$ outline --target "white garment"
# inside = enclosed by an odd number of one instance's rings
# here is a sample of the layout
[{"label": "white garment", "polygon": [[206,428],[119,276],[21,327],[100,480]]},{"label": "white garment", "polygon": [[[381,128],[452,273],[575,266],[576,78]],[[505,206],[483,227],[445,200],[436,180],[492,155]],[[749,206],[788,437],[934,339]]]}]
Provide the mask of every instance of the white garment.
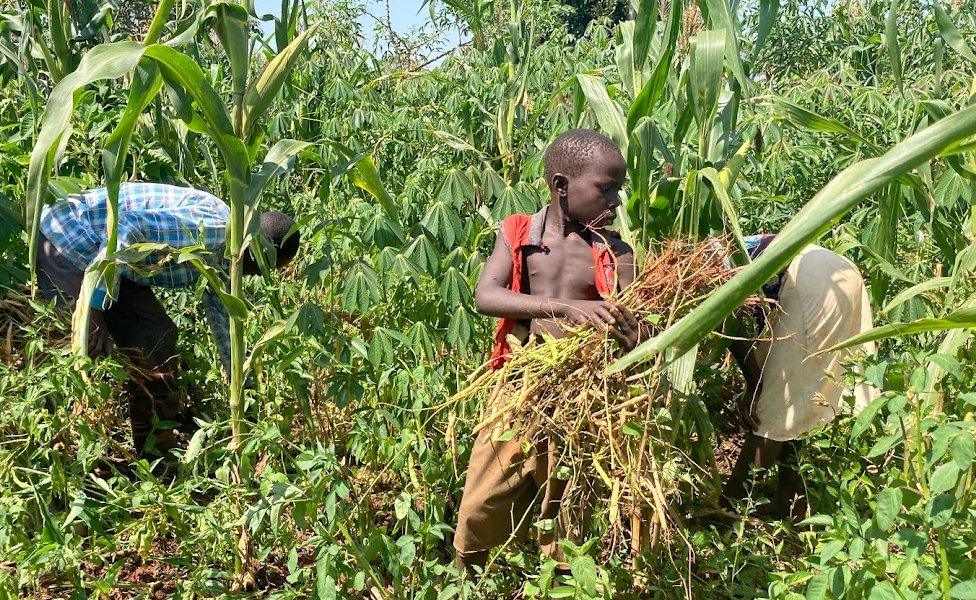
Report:
[{"label": "white garment", "polygon": [[765,336],[772,340],[760,344],[756,354],[762,369],[762,388],[755,411],[760,423],[755,435],[778,441],[793,440],[830,421],[846,407],[843,397],[853,394],[856,413],[878,396],[878,391],[867,383],[857,384],[853,390],[845,389],[843,361],[855,352],[875,353],[874,343],[869,343],[836,352],[814,355],[818,352],[873,327],[870,300],[858,268],[844,257],[818,246],[810,245],[800,252],[787,269],[779,295],[779,307],[771,312]]}]

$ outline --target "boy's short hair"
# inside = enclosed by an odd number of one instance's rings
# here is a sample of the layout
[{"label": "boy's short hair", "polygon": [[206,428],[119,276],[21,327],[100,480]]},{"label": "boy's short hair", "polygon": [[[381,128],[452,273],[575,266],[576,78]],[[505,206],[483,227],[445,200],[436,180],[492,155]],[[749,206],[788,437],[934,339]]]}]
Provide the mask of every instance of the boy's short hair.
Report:
[{"label": "boy's short hair", "polygon": [[548,147],[544,155],[544,173],[547,185],[551,185],[552,178],[557,172],[571,177],[580,175],[587,164],[600,151],[611,151],[620,152],[619,147],[605,135],[596,131],[587,129],[571,129],[557,136]]},{"label": "boy's short hair", "polygon": [[293,217],[278,211],[270,211],[262,213],[260,220],[260,226],[264,235],[275,248],[277,260],[277,266],[281,266],[294,258],[298,251],[300,235],[297,229],[289,234],[295,223]]}]

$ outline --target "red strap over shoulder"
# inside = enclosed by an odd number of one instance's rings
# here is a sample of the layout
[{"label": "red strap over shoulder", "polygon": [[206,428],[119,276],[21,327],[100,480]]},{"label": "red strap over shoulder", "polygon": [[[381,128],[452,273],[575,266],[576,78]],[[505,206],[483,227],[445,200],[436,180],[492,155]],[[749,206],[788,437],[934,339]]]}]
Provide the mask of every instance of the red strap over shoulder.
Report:
[{"label": "red strap over shoulder", "polygon": [[[522,247],[527,243],[531,227],[532,215],[514,214],[501,221],[500,230],[510,250],[512,259],[512,276],[507,288],[516,292],[521,292],[523,261]],[[597,291],[601,296],[608,297],[616,291],[617,283],[616,258],[607,243],[594,243],[592,249],[594,264],[594,281]],[[510,358],[511,349],[506,338],[518,323],[518,319],[500,318],[497,327],[490,362],[491,369],[500,369]]]},{"label": "red strap over shoulder", "polygon": [[[528,239],[531,223],[531,216],[524,214],[514,214],[504,219],[500,225],[500,232],[510,250],[512,259],[512,275],[507,288],[517,293],[521,291],[522,273],[522,248]],[[494,339],[494,343],[490,361],[492,369],[498,369],[507,362],[511,349],[507,341],[507,337],[518,323],[518,319],[501,318],[498,323]]]}]

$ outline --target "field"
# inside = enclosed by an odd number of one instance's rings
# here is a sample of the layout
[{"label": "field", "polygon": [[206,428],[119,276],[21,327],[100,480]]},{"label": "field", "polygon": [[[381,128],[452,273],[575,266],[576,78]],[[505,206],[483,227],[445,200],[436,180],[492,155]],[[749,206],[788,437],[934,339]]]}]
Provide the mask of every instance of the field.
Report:
[{"label": "field", "polygon": [[[974,271],[976,264],[976,9],[975,0],[649,0],[557,3],[544,0],[430,0],[428,24],[405,33],[355,0],[281,0],[281,16],[262,19],[251,2],[195,0],[142,3],[84,0],[0,0],[0,523],[0,598],[729,598],[976,599],[976,404]],[[648,366],[676,358],[662,375],[680,382],[681,396],[660,417],[700,460],[727,477],[742,438],[735,407],[744,385],[715,328],[808,242],[831,248],[857,263],[871,292],[878,352],[857,361],[882,396],[857,416],[844,416],[806,439],[799,457],[810,513],[798,522],[763,518],[776,475],[761,477],[734,519],[708,512],[719,479],[692,480],[676,510],[675,534],[634,559],[626,547],[566,544],[568,571],[525,542],[498,548],[485,575],[466,579],[454,564],[452,537],[482,396],[454,398],[488,357],[495,321],[476,313],[472,293],[503,216],[538,210],[548,199],[541,155],[553,137],[572,127],[598,128],[621,147],[629,169],[617,226],[642,258],[671,238],[725,237],[734,247],[744,234],[781,232],[778,244],[624,361]],[[232,207],[227,247],[233,367],[225,375],[198,305],[201,288],[161,294],[180,330],[181,386],[194,417],[183,424],[185,449],[169,469],[136,457],[128,427],[124,359],[85,357],[87,311],[69,315],[30,297],[39,208],[73,192],[129,180],[169,182],[211,190]],[[280,274],[242,277],[251,214],[271,208],[297,215],[303,243],[296,261]],[[126,261],[140,249],[117,247],[112,235],[106,256]],[[591,533],[599,539],[611,517],[597,513]],[[111,278],[117,263],[107,259],[90,271]],[[462,31],[461,47],[444,46],[446,31]],[[376,47],[364,42],[364,22],[375,24]]]}]

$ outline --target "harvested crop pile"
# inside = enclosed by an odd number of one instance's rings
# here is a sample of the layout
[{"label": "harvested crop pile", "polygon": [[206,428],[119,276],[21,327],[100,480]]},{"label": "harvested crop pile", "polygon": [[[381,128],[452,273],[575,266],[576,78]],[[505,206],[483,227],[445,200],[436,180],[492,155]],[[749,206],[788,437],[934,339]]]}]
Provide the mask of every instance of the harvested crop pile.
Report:
[{"label": "harvested crop pile", "polygon": [[[696,492],[714,490],[715,463],[710,444],[710,424],[702,402],[691,394],[693,363],[682,359],[665,368],[660,356],[638,373],[605,374],[605,367],[621,354],[617,343],[608,333],[568,326],[566,337],[521,345],[513,340],[513,358],[499,370],[478,372],[457,398],[485,397],[477,430],[490,428],[494,438],[513,436],[534,443],[547,440],[560,450],[556,476],[566,480],[563,502],[594,502],[597,515],[601,515],[604,540],[612,552],[629,544],[633,553],[656,543],[670,544],[680,532],[678,506]],[[725,263],[729,247],[711,242],[671,241],[647,259],[635,282],[616,299],[633,312],[641,324],[642,340],[654,335],[679,319],[734,273]]]},{"label": "harvested crop pile", "polygon": [[[25,288],[0,290],[0,352],[4,361],[8,363],[13,363],[17,354],[25,347],[27,340],[42,340],[45,346],[52,347],[70,346],[70,330],[68,326],[71,316],[67,311],[59,310],[47,311],[42,315],[31,303],[29,289]],[[37,300],[38,306],[44,302]]]}]

